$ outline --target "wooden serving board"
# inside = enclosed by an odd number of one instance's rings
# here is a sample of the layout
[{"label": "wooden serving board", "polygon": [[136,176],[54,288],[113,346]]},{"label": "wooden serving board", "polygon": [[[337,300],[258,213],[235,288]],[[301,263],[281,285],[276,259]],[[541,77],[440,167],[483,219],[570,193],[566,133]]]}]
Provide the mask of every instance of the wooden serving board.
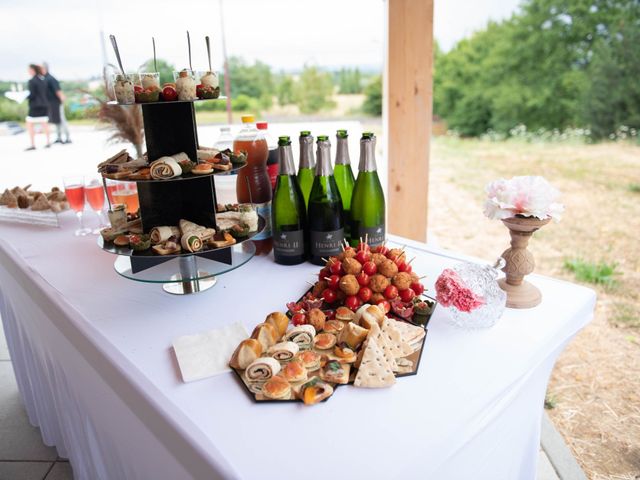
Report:
[{"label": "wooden serving board", "polygon": [[[294,402],[301,401],[296,397],[296,393],[299,387],[307,381],[291,383],[292,389],[291,395],[287,398],[279,399],[271,399],[266,397],[261,393],[254,392],[252,388],[252,384],[245,378],[244,371],[232,368],[244,389],[251,398],[258,403],[273,402]],[[428,332],[425,327],[425,335],[422,340],[419,349],[407,356],[403,357],[413,362],[412,368],[409,371],[401,373],[395,373],[396,378],[417,375]],[[322,350],[313,348],[312,350],[322,355],[328,355],[330,359],[336,358],[330,354],[331,350]],[[349,385],[354,382],[357,371],[352,365],[349,381]],[[320,376],[320,369],[308,373],[309,379],[315,376]],[[331,382],[326,382],[334,387],[334,395],[336,389],[344,385]],[[287,362],[281,361],[280,363],[284,366]],[[405,320],[394,318],[399,321],[405,321]],[[413,322],[406,322],[409,323],[413,325]],[[328,397],[325,401],[332,397]]]}]

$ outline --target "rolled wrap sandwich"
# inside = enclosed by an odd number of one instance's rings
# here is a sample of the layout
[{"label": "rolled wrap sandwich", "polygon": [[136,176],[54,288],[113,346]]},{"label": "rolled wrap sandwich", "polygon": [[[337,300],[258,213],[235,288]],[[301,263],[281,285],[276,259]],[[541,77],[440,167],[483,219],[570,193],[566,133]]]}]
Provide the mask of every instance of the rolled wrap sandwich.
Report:
[{"label": "rolled wrap sandwich", "polygon": [[173,157],[162,157],[150,164],[150,174],[153,179],[167,179],[176,177],[182,175],[182,170],[180,166]]},{"label": "rolled wrap sandwich", "polygon": [[159,226],[151,229],[150,233],[150,237],[152,244],[158,244],[163,242],[169,239],[170,237],[175,236],[177,237],[180,236],[180,232],[179,228],[171,226]]},{"label": "rolled wrap sandwich", "polygon": [[189,252],[196,252],[200,251],[203,247],[203,242],[201,238],[195,233],[188,233],[181,237],[181,247]]},{"label": "rolled wrap sandwich", "polygon": [[316,332],[314,327],[311,325],[299,325],[289,330],[285,335],[285,341],[289,341],[297,344],[300,350],[305,350],[311,348]]},{"label": "rolled wrap sandwich", "polygon": [[279,361],[287,361],[292,360],[299,351],[299,346],[295,343],[288,341],[286,342],[280,342],[268,348],[267,354],[272,357]]},{"label": "rolled wrap sandwich", "polygon": [[253,361],[245,370],[245,375],[248,381],[253,382],[265,382],[280,372],[281,366],[277,360],[271,357],[261,357]]}]

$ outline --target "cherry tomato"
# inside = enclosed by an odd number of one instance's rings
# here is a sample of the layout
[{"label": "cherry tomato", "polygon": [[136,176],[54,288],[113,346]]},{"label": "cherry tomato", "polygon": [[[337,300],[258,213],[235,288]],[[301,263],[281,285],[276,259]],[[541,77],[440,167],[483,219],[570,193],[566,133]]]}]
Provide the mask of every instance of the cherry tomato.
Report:
[{"label": "cherry tomato", "polygon": [[306,315],[303,313],[297,313],[292,316],[291,321],[294,326],[297,326],[306,324]]},{"label": "cherry tomato", "polygon": [[406,267],[404,271],[407,273],[411,273],[412,271],[412,266],[408,263],[407,262]]},{"label": "cherry tomato", "polygon": [[323,291],[322,296],[322,297],[327,303],[332,304],[336,301],[337,297],[336,291],[330,288],[328,288]]},{"label": "cherry tomato", "polygon": [[357,260],[363,265],[369,261],[370,261],[371,257],[371,254],[367,251],[361,250],[357,252],[356,259]]},{"label": "cherry tomato", "polygon": [[[344,248],[344,252],[346,253],[348,251],[352,251],[354,250],[353,247],[349,246],[348,246]],[[345,257],[346,259],[346,256]]]},{"label": "cherry tomato", "polygon": [[390,303],[386,300],[381,300],[376,304],[381,308],[382,308],[385,313],[385,314],[390,312],[391,307]]},{"label": "cherry tomato", "polygon": [[335,310],[329,309],[331,310],[328,310],[324,311],[327,320],[335,319]]},{"label": "cherry tomato", "polygon": [[378,253],[386,256],[389,251],[389,249],[384,245],[380,245],[376,247],[375,248],[375,253]]},{"label": "cherry tomato", "polygon": [[321,281],[325,280],[325,278],[329,277],[331,274],[329,268],[325,267],[321,269],[318,275],[318,279]]},{"label": "cherry tomato", "polygon": [[410,288],[414,291],[416,295],[421,295],[424,291],[425,288],[424,287],[421,283],[417,282],[413,282],[415,283],[412,283]]},{"label": "cherry tomato", "polygon": [[142,87],[138,85],[134,85],[134,92],[140,94],[138,93],[142,93],[144,91]]},{"label": "cherry tomato", "polygon": [[367,275],[371,276],[376,274],[377,272],[377,268],[376,264],[372,261],[369,261],[363,264],[363,270]]},{"label": "cherry tomato", "polygon": [[402,301],[406,303],[411,301],[415,296],[415,292],[410,288],[409,288],[399,292],[399,295]]},{"label": "cherry tomato", "polygon": [[345,306],[353,311],[357,310],[362,304],[361,300],[357,297],[357,296],[353,295],[351,296],[347,296],[345,300]]},{"label": "cherry tomato", "polygon": [[362,251],[369,252],[370,250],[370,248],[368,244],[363,242],[360,242],[357,247],[357,251],[359,252]]},{"label": "cherry tomato", "polygon": [[330,264],[329,269],[332,274],[340,275],[342,271],[342,264],[339,260],[335,260]]},{"label": "cherry tomato", "polygon": [[385,289],[383,293],[385,298],[389,300],[395,299],[398,295],[398,289],[394,285],[390,285],[385,288]]},{"label": "cherry tomato", "polygon": [[395,262],[399,272],[405,272],[407,267],[407,264],[401,259],[396,259]]},{"label": "cherry tomato", "polygon": [[356,277],[360,286],[368,286],[370,281],[370,277],[363,271]]},{"label": "cherry tomato", "polygon": [[358,296],[360,300],[364,303],[368,302],[371,298],[373,292],[372,291],[369,287],[361,287],[358,293]]},{"label": "cherry tomato", "polygon": [[328,277],[325,279],[328,283],[328,287],[333,290],[335,290],[339,288],[340,276],[335,274]]},{"label": "cherry tomato", "polygon": [[177,92],[175,88],[171,86],[165,86],[162,90],[162,96],[163,100],[168,101],[172,101],[177,100],[178,96]]}]

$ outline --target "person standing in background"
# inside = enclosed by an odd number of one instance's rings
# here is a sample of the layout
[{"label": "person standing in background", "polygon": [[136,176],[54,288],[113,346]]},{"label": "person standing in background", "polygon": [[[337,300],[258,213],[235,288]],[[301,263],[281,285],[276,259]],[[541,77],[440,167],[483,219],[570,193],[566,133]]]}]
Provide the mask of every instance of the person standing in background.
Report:
[{"label": "person standing in background", "polygon": [[[50,74],[48,64],[43,61],[42,70],[47,86],[47,94],[49,105],[49,122],[56,125],[57,138],[54,143],[66,144],[71,143],[69,130],[67,121],[65,116],[64,107],[65,96],[60,87],[58,80]],[[61,138],[64,134],[65,139]]]},{"label": "person standing in background", "polygon": [[28,114],[26,118],[26,126],[30,138],[31,146],[26,149],[27,151],[36,149],[35,144],[35,124],[41,124],[43,128],[46,138],[46,143],[45,148],[50,148],[48,117],[49,107],[47,95],[47,85],[41,70],[40,66],[31,63],[28,68],[28,72],[31,78],[28,82],[29,95],[28,98]]}]

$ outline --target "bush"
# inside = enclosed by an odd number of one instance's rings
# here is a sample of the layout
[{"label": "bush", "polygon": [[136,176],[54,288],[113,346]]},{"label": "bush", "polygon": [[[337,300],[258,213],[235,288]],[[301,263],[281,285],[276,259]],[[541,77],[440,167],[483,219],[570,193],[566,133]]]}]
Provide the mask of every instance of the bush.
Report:
[{"label": "bush", "polygon": [[382,115],[382,77],[378,75],[371,80],[369,84],[365,87],[364,92],[366,97],[361,108],[367,115],[378,116]]},{"label": "bush", "polygon": [[317,112],[324,109],[332,108],[335,104],[331,99],[333,92],[333,82],[330,74],[322,71],[318,68],[314,66],[305,66],[295,90],[296,103],[302,113],[308,114]]},{"label": "bush", "polygon": [[28,109],[28,105],[27,101],[20,104],[8,99],[4,98],[0,98],[0,121],[18,121],[23,122],[27,114]]}]

